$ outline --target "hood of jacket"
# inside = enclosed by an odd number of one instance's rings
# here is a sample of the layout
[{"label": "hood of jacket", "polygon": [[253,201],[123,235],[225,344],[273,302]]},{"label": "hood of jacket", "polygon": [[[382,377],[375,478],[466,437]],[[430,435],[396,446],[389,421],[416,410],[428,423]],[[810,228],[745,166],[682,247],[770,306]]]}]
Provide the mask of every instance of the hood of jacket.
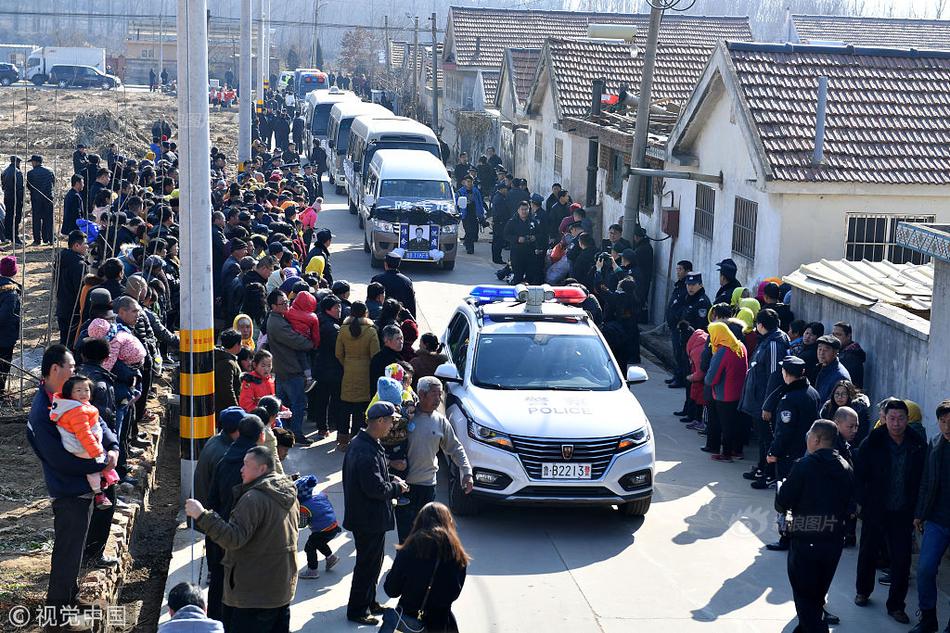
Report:
[{"label": "hood of jacket", "polygon": [[253,489],[261,492],[279,505],[283,509],[289,510],[297,500],[297,489],[289,477],[271,472],[246,484],[241,484],[235,487],[234,492],[235,503],[244,494]]},{"label": "hood of jacket", "polygon": [[691,335],[686,344],[686,349],[688,353],[697,348],[706,346],[709,339],[709,335],[705,330],[697,329]]},{"label": "hood of jacket", "polygon": [[62,397],[59,393],[53,395],[52,406],[50,410],[50,419],[55,422],[71,410],[83,407],[83,403],[79,401]]},{"label": "hood of jacket", "polygon": [[314,296],[309,291],[300,291],[295,297],[292,303],[292,306],[297,309],[307,312],[314,313],[317,306],[317,302]]}]

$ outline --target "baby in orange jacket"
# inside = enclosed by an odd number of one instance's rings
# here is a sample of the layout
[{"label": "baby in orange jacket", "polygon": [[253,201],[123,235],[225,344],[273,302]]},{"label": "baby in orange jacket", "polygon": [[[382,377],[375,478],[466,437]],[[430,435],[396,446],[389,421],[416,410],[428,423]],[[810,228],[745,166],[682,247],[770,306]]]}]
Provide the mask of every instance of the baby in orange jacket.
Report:
[{"label": "baby in orange jacket", "polygon": [[[93,387],[92,381],[82,376],[73,376],[64,383],[61,393],[54,394],[50,415],[50,419],[56,423],[65,449],[80,458],[93,459],[105,464],[106,457],[102,442],[102,434],[99,425],[99,413],[96,407],[90,403]],[[96,473],[87,474],[87,478],[91,489],[95,493],[95,506],[100,509],[111,507],[112,503],[104,493],[103,489],[117,482],[120,478],[113,468]]]}]

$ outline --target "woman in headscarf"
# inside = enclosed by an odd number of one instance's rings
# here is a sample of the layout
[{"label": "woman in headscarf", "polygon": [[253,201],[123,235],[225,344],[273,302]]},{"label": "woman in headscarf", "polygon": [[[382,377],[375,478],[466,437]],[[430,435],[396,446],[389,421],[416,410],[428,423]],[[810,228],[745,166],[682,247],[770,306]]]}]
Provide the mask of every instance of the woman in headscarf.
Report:
[{"label": "woman in headscarf", "polygon": [[745,347],[733,333],[725,322],[714,322],[709,325],[709,340],[713,357],[705,377],[705,382],[712,390],[715,424],[711,415],[707,433],[707,443],[703,450],[712,453],[712,460],[731,462],[733,457],[741,452],[741,423],[738,411],[738,406],[746,373],[748,369],[748,355]]},{"label": "woman in headscarf", "polygon": [[737,287],[732,292],[730,300],[730,304],[734,307],[738,308],[741,299],[751,297],[751,293],[748,288],[741,287]]},{"label": "woman in headscarf", "polygon": [[232,326],[235,330],[241,334],[242,340],[242,347],[254,351],[256,347],[256,331],[251,317],[244,313],[240,313],[234,318]]}]

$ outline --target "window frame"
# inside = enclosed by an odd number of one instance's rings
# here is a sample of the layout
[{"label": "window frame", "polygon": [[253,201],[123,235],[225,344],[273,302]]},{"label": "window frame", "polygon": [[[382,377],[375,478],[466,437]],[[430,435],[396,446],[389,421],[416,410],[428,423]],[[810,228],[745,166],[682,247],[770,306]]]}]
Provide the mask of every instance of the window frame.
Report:
[{"label": "window frame", "polygon": [[735,196],[732,238],[732,253],[751,260],[755,259],[757,232],[757,221],[758,203],[753,200],[739,196]]},{"label": "window frame", "polygon": [[[899,222],[935,223],[936,215],[921,213],[883,213],[845,212],[845,260],[850,261],[862,261],[877,262],[886,261],[897,264],[907,263],[920,265],[930,263],[931,257],[896,243],[896,230]],[[874,221],[874,227],[879,227],[880,239],[868,239],[870,221]],[[859,222],[864,222],[862,240],[857,239]],[[871,228],[870,233],[879,233],[875,228]]]},{"label": "window frame", "polygon": [[[714,188],[702,183],[696,183],[694,206],[694,223],[693,230],[694,236],[712,241],[715,233],[715,221],[716,191]],[[701,206],[701,202],[711,202],[709,208]]]},{"label": "window frame", "polygon": [[563,148],[564,144],[563,139],[559,137],[555,137],[554,142],[554,159],[553,170],[555,175],[561,176],[563,172]]},{"label": "window frame", "polygon": [[536,129],[534,132],[534,161],[539,164],[543,162],[543,132]]}]

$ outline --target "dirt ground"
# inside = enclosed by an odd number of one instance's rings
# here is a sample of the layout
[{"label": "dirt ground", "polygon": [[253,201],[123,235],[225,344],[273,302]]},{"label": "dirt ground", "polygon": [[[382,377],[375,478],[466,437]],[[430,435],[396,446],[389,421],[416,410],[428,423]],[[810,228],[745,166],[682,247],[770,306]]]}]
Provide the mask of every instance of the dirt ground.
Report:
[{"label": "dirt ground", "polygon": [[[72,155],[79,138],[100,155],[114,141],[123,155],[141,160],[149,148],[151,123],[162,118],[174,123],[177,118],[177,98],[155,93],[112,91],[41,89],[17,87],[0,89],[0,169],[5,169],[10,155],[22,156],[26,173],[30,154],[40,154],[56,175],[54,228],[58,230],[62,215],[62,203],[72,171]],[[19,369],[14,369],[8,390],[23,399],[0,404],[0,616],[0,630],[7,630],[6,612],[14,604],[40,605],[45,595],[52,538],[52,517],[40,466],[25,437],[25,414],[36,387],[36,378],[25,377],[21,383]],[[143,600],[139,631],[155,631],[178,504],[178,455],[176,435],[161,447],[157,481],[148,512],[140,516],[133,549],[132,569],[121,597],[123,604]],[[23,310],[22,367],[36,376],[43,347],[58,339],[51,294],[54,260],[63,243],[53,247],[0,248],[0,256],[15,253],[23,271]],[[235,159],[237,109],[211,112],[211,143]],[[28,195],[24,208],[23,235],[31,236],[30,205]],[[21,347],[15,349],[14,365],[21,367]]]}]

